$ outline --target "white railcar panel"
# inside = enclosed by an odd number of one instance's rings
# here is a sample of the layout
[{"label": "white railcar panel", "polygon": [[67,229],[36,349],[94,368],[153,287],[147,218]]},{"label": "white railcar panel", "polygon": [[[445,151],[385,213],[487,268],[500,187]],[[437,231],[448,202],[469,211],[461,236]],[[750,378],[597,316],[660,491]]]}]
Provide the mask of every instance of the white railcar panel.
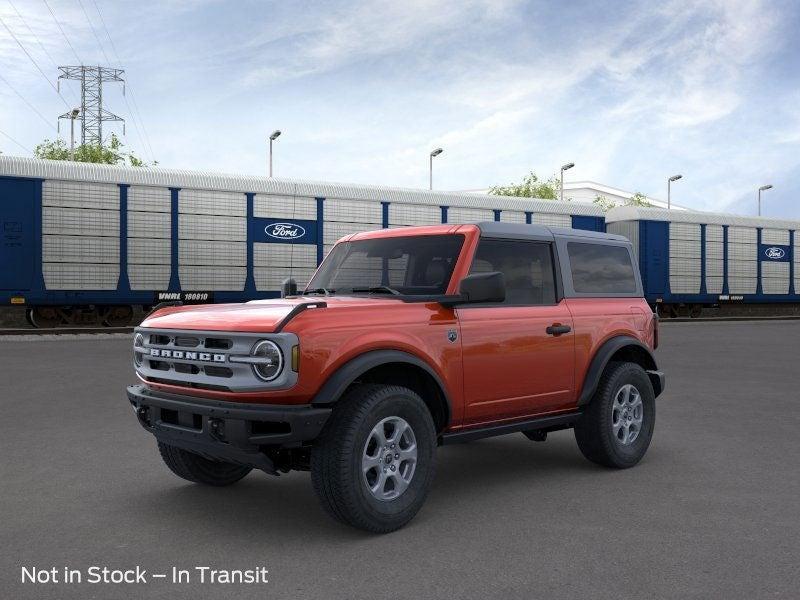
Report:
[{"label": "white railcar panel", "polygon": [[117,238],[110,237],[66,236],[44,235],[42,239],[42,262],[89,263],[119,263],[119,242]]},{"label": "white railcar panel", "polygon": [[724,228],[719,225],[706,225],[706,241],[713,241],[722,242],[724,238]]},{"label": "white railcar panel", "polygon": [[700,290],[700,276],[681,275],[676,275],[670,274],[670,289],[673,294],[697,294]]},{"label": "white railcar panel", "polygon": [[181,214],[179,221],[179,239],[230,241],[246,241],[247,222],[246,218],[238,217],[215,216],[207,215]]},{"label": "white railcar panel", "polygon": [[699,224],[687,223],[675,223],[673,222],[669,224],[669,237],[670,241],[675,240],[680,240],[699,241],[701,238],[701,228]]},{"label": "white railcar panel", "polygon": [[166,290],[169,285],[171,270],[169,265],[144,264],[129,264],[128,269],[128,276],[131,289],[135,291],[154,290]]},{"label": "white railcar panel", "polygon": [[389,225],[401,225],[405,226],[422,225],[430,225],[441,224],[442,211],[440,207],[434,205],[406,204],[393,203],[389,205]]},{"label": "white railcar panel", "polygon": [[351,223],[351,222],[379,224],[383,223],[382,212],[382,205],[380,201],[366,201],[335,199],[325,199],[323,208],[325,225],[330,221]]},{"label": "white railcar panel", "polygon": [[128,234],[129,238],[146,238],[171,239],[171,214],[162,212],[137,212],[129,211],[128,216]]},{"label": "white railcar panel", "polygon": [[789,230],[767,229],[762,229],[762,244],[768,244],[789,245]]},{"label": "white railcar panel", "polygon": [[55,263],[45,262],[42,266],[46,290],[113,290],[117,288],[119,277],[119,264],[65,263]]},{"label": "white railcar panel", "polygon": [[697,240],[671,239],[669,243],[669,256],[679,258],[695,258],[700,259],[701,253],[701,243],[699,239]]},{"label": "white railcar panel", "polygon": [[526,216],[525,212],[520,211],[506,210],[502,210],[500,217],[501,222],[517,223],[522,224],[526,224]]},{"label": "white railcar panel", "polygon": [[47,235],[69,235],[103,237],[119,237],[119,210],[102,210],[50,207],[44,206],[42,210],[42,234]]},{"label": "white railcar panel", "polygon": [[707,276],[706,281],[706,289],[707,293],[714,294],[721,294],[723,289],[723,284],[724,278],[720,276]]},{"label": "white railcar panel", "polygon": [[635,260],[639,260],[639,221],[619,221],[617,222],[609,223],[607,227],[608,233],[624,236],[631,241]]},{"label": "white railcar panel", "polygon": [[254,199],[254,217],[263,218],[317,220],[317,204],[316,199],[303,196],[282,196],[262,194],[257,194]]},{"label": "white railcar panel", "polygon": [[729,277],[752,277],[755,282],[757,275],[757,261],[749,261],[729,260],[728,265],[728,273]]},{"label": "white railcar panel", "polygon": [[247,266],[247,242],[210,241],[204,240],[179,240],[179,265],[234,266]]},{"label": "white railcar panel", "polygon": [[765,262],[760,263],[762,264],[762,292],[765,294],[788,294],[789,288],[789,262]]},{"label": "white railcar panel", "polygon": [[341,238],[349,234],[360,232],[371,231],[381,229],[380,225],[367,223],[343,222],[325,222],[323,231],[324,245],[332,245]]},{"label": "white railcar panel", "polygon": [[316,245],[302,244],[256,243],[254,246],[254,267],[286,267],[291,266],[299,268],[316,268],[317,250]]},{"label": "white railcar panel", "polygon": [[178,212],[184,214],[201,215],[213,215],[235,217],[246,217],[247,212],[246,195],[241,193],[190,189],[181,189],[178,194]]},{"label": "white railcar panel", "polygon": [[728,243],[751,244],[757,244],[757,229],[752,227],[729,226],[728,231]]},{"label": "white railcar panel", "polygon": [[134,238],[128,237],[128,260],[129,264],[157,265],[171,265],[171,243],[169,239],[160,239]]},{"label": "white railcar panel", "polygon": [[186,265],[179,268],[179,274],[182,291],[243,291],[246,279],[246,267],[216,266],[194,266]]},{"label": "white railcar panel", "polygon": [[456,207],[448,207],[447,222],[456,224],[463,223],[471,223],[487,221],[494,221],[494,211],[487,209]]},{"label": "white railcar panel", "polygon": [[706,277],[723,277],[724,273],[724,261],[721,259],[715,259],[707,259],[705,264],[706,268]]},{"label": "white railcar panel", "polygon": [[712,259],[717,259],[722,260],[724,257],[724,245],[722,242],[714,241],[706,241],[706,256],[707,260]]},{"label": "white railcar panel", "polygon": [[699,257],[695,258],[678,258],[670,257],[669,264],[670,275],[684,275],[699,276],[701,271],[701,262]]},{"label": "white railcar panel", "polygon": [[300,291],[306,286],[314,274],[315,269],[304,268],[272,267],[258,267],[254,269],[254,278],[257,290],[262,291],[280,291],[283,280],[289,277],[294,278]]},{"label": "white railcar panel", "polygon": [[532,223],[542,225],[557,227],[562,227],[571,228],[572,224],[572,219],[571,215],[544,213],[534,213],[532,216]]},{"label": "white railcar panel", "polygon": [[754,294],[756,291],[757,283],[755,277],[733,277],[729,275],[728,280],[728,288],[729,293],[734,295],[743,294]]},{"label": "white railcar panel", "polygon": [[128,188],[127,203],[128,211],[157,212],[171,212],[171,191],[167,188],[162,188],[146,186],[132,186]]},{"label": "white railcar panel", "polygon": [[120,189],[118,185],[77,181],[67,181],[46,179],[42,185],[42,206],[73,208],[111,210],[119,210],[120,202]]}]

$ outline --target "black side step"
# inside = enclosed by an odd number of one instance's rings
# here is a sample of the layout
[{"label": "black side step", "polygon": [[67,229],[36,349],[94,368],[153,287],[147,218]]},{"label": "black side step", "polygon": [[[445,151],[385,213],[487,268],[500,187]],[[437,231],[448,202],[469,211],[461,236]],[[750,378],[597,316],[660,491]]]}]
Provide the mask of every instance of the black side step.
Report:
[{"label": "black side step", "polygon": [[556,430],[566,428],[574,424],[582,414],[581,410],[571,413],[547,416],[504,424],[460,430],[450,433],[446,433],[441,436],[441,445],[445,445],[466,442],[488,437],[503,435],[528,430]]}]

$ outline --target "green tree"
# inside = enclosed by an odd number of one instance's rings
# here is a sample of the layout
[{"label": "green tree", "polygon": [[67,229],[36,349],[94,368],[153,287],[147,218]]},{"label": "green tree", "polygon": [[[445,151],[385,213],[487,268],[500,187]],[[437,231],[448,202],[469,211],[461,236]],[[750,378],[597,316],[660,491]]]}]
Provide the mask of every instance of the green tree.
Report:
[{"label": "green tree", "polygon": [[497,186],[490,188],[489,193],[497,195],[523,197],[555,200],[559,197],[560,185],[560,180],[555,176],[551,176],[547,181],[541,181],[533,171],[524,177],[521,183],[513,183],[506,186]]},{"label": "green tree", "polygon": [[[640,192],[636,192],[633,196],[624,202],[622,206],[630,206],[649,207],[654,206],[649,202],[648,202],[645,195]],[[597,195],[594,200],[593,203],[597,205],[605,212],[617,206],[616,202],[602,195]]]},{"label": "green tree", "polygon": [[[146,166],[154,166],[159,163],[155,161],[150,165],[130,152],[125,150],[124,145],[115,134],[112,134],[108,145],[90,144],[84,144],[76,146],[74,156],[75,162],[83,162],[133,166],[137,167]],[[52,140],[46,139],[34,148],[34,154],[37,158],[66,161],[70,160],[70,151],[66,142],[61,139]]]}]

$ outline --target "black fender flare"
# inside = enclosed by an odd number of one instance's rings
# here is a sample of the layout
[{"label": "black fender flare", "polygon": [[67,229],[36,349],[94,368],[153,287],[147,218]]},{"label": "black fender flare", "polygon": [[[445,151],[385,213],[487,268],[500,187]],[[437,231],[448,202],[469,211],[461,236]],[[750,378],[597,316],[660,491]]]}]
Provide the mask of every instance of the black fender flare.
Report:
[{"label": "black fender flare", "polygon": [[452,414],[452,403],[446,388],[438,374],[428,363],[414,355],[404,351],[384,349],[368,351],[352,359],[337,369],[326,381],[312,400],[313,406],[331,406],[339,400],[349,386],[359,377],[371,369],[385,364],[398,363],[411,365],[420,368],[430,375],[440,390],[447,406],[448,420]]},{"label": "black fender flare", "polygon": [[664,375],[657,370],[656,362],[651,350],[644,344],[635,338],[625,335],[620,335],[611,338],[602,344],[595,354],[587,371],[578,401],[578,407],[588,404],[593,397],[605,368],[614,354],[625,347],[635,347],[639,352],[643,352],[646,358],[643,367],[647,373],[653,385],[656,398],[661,392],[664,384]]}]

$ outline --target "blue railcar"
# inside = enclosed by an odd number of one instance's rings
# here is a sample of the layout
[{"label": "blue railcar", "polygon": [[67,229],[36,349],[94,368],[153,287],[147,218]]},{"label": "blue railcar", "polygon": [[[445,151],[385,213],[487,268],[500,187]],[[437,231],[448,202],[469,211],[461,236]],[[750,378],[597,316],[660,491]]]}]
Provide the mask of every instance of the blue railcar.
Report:
[{"label": "blue railcar", "polygon": [[601,211],[592,205],[473,194],[433,192],[373,186],[339,184],[151,168],[135,168],[0,156],[0,222],[3,238],[0,248],[0,305],[26,306],[31,323],[48,326],[85,321],[119,325],[130,321],[134,306],[148,307],[161,301],[174,299],[186,302],[234,302],[278,296],[282,279],[291,275],[302,285],[309,280],[324,255],[338,239],[350,233],[390,227],[492,220],[552,225],[602,231],[606,225]]},{"label": "blue railcar", "polygon": [[659,306],[664,314],[674,316],[683,310],[697,317],[703,308],[724,303],[796,303],[800,301],[800,255],[798,251],[800,222],[760,217],[748,217],[726,214],[638,207],[613,208],[606,216],[608,232],[627,236],[632,242],[639,261],[646,297],[652,305]]}]

